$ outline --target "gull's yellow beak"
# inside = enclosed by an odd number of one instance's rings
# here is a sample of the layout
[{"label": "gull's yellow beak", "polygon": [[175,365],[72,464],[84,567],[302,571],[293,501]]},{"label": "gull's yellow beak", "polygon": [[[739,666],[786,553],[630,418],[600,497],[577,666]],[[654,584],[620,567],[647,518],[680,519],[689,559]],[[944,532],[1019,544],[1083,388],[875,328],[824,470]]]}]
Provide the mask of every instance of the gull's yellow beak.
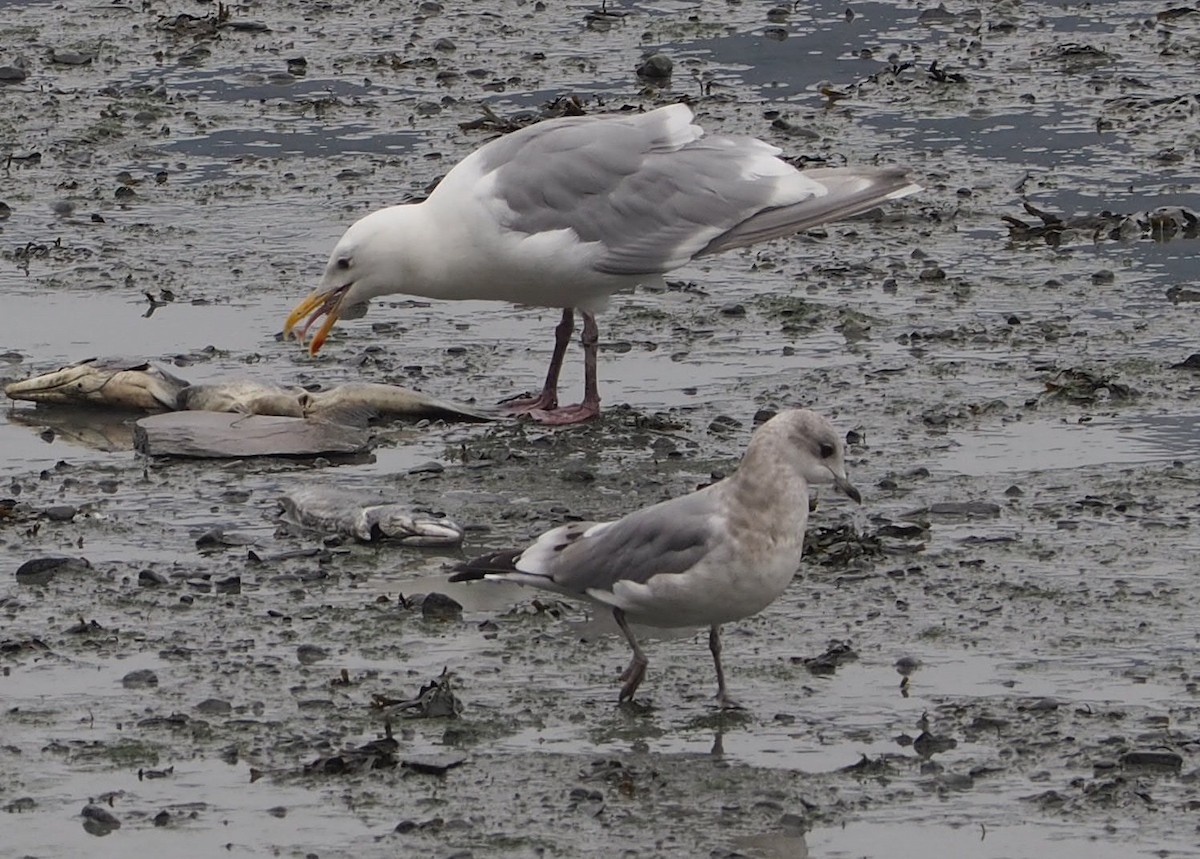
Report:
[{"label": "gull's yellow beak", "polygon": [[284,323],[283,332],[285,338],[290,336],[300,321],[305,320],[303,325],[295,334],[296,338],[302,342],[315,321],[325,315],[324,320],[312,338],[308,347],[311,355],[317,355],[327,338],[328,334],[341,315],[342,306],[349,284],[330,290],[316,290],[294,307]]}]

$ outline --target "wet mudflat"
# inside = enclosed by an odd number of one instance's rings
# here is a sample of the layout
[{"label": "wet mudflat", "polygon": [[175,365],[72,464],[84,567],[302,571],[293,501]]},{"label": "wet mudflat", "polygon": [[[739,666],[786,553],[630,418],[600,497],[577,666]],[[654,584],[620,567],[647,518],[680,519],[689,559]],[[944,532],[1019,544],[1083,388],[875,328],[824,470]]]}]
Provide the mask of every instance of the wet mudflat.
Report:
[{"label": "wet mudflat", "polygon": [[[340,856],[825,856],[1194,855],[1197,801],[1198,419],[1196,237],[1139,214],[1160,207],[1200,208],[1196,86],[1200,14],[1165,4],[804,4],[631,4],[601,15],[591,4],[258,4],[248,7],[142,5],[72,8],[0,2],[0,157],[0,377],[9,382],[97,353],[156,359],[197,383],[240,376],[287,384],[385,381],[480,405],[540,384],[556,313],[481,303],[377,302],[365,319],[340,325],[319,360],[274,337],[289,307],[312,286],[336,237],[358,214],[422,191],[489,134],[485,116],[519,121],[570,95],[591,112],[689,99],[706,128],[755,134],[812,163],[907,163],[927,190],[870,219],[710,260],[618,300],[601,321],[603,419],[559,432],[520,424],[386,423],[369,458],[204,462],[141,459],[128,450],[131,416],[21,409],[0,414],[0,808],[6,855],[257,854]],[[858,509],[826,492],[810,521],[811,553],[790,591],[762,615],[726,628],[724,661],[744,713],[719,714],[703,635],[653,641],[639,706],[615,707],[625,645],[614,636],[580,638],[580,609],[514,588],[447,585],[446,568],[467,555],[515,544],[573,517],[608,519],[733,469],[759,410],[812,405],[850,433],[850,474],[866,496]],[[461,551],[351,543],[278,526],[277,498],[311,482],[385,494],[468,529]],[[638,80],[632,70],[654,50],[674,59],[670,80]],[[1073,221],[1068,229],[1011,230],[1003,215],[1045,227],[1023,202]],[[399,708],[440,677],[462,710],[432,696]],[[461,615],[419,595],[437,592],[460,602]]]}]

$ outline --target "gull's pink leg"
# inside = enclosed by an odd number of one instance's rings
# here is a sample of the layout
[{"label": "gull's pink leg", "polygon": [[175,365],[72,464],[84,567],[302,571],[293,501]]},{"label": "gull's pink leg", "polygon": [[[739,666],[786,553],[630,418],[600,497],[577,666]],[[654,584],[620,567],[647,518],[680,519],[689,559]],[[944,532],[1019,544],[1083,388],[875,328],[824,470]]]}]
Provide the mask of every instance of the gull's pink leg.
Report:
[{"label": "gull's pink leg", "polygon": [[623,610],[619,608],[613,608],[613,616],[632,649],[632,658],[630,664],[618,678],[624,682],[619,695],[619,704],[632,699],[634,695],[644,678],[648,661],[639,644],[628,625]]},{"label": "gull's pink leg", "polygon": [[510,414],[521,414],[537,411],[555,410],[557,406],[557,392],[559,377],[566,350],[569,345],[574,328],[574,314],[572,308],[563,309],[562,319],[555,329],[555,345],[544,386],[540,394],[535,397],[518,397],[501,403]]},{"label": "gull's pink leg", "polygon": [[584,368],[585,374],[584,399],[580,404],[553,409],[532,409],[528,412],[532,418],[543,424],[550,425],[565,425],[579,423],[596,417],[600,410],[600,398],[598,392],[597,370],[598,328],[595,318],[591,313],[580,311],[584,321],[581,336],[584,353]]}]

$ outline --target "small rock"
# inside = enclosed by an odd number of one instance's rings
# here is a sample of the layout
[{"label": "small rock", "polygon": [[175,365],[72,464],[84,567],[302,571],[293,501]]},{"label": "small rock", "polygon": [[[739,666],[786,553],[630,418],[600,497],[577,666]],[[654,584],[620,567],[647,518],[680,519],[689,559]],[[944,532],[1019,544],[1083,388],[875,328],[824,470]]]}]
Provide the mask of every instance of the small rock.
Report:
[{"label": "small rock", "polygon": [[232,706],[230,702],[223,699],[215,698],[209,698],[202,701],[195,706],[195,710],[201,714],[214,716],[221,715],[228,715],[232,710]]},{"label": "small rock", "polygon": [[1183,757],[1175,752],[1165,751],[1130,751],[1121,756],[1120,761],[1122,767],[1134,767],[1175,770],[1181,770],[1183,763]]},{"label": "small rock", "polygon": [[1001,509],[999,505],[991,502],[970,501],[966,502],[940,502],[930,505],[929,512],[936,515],[953,515],[973,517],[994,517],[1000,515]]},{"label": "small rock", "polygon": [[656,53],[648,56],[636,67],[636,74],[640,77],[655,80],[663,80],[671,77],[673,69],[673,61],[666,55],[662,53]]},{"label": "small rock", "polygon": [[167,577],[157,571],[146,569],[139,572],[138,577],[139,586],[146,587],[154,587],[164,585],[168,583]]},{"label": "small rock", "polygon": [[47,508],[44,512],[44,516],[51,521],[60,522],[69,522],[74,519],[78,512],[77,508],[71,505],[58,505]]},{"label": "small rock", "polygon": [[421,604],[422,619],[436,621],[453,621],[461,619],[463,609],[462,605],[452,598],[439,592],[427,594]]},{"label": "small rock", "polygon": [[407,758],[402,761],[401,766],[421,774],[442,775],[449,770],[459,766],[466,761],[466,755],[448,754],[426,755]]},{"label": "small rock", "polygon": [[311,665],[327,658],[329,654],[325,649],[316,645],[308,644],[302,644],[297,649],[297,658],[302,665]]},{"label": "small rock", "polygon": [[121,821],[101,805],[89,804],[82,810],[81,814],[84,818],[84,827],[91,835],[104,836],[121,827]]},{"label": "small rock", "polygon": [[67,65],[83,65],[91,63],[94,58],[94,54],[71,50],[66,50],[52,49],[50,58],[52,63]]},{"label": "small rock", "polygon": [[124,687],[128,689],[140,689],[158,686],[159,682],[157,675],[152,669],[142,669],[129,672],[123,677],[121,682]]},{"label": "small rock", "polygon": [[234,575],[217,581],[215,585],[217,593],[230,594],[241,594],[242,580],[240,576]]},{"label": "small rock", "polygon": [[954,738],[934,735],[927,731],[923,731],[913,742],[913,748],[921,757],[928,758],[935,754],[952,749],[957,746],[957,742]]},{"label": "small rock", "polygon": [[23,68],[15,66],[0,66],[0,82],[22,82],[27,76],[27,72]]},{"label": "small rock", "polygon": [[64,557],[44,557],[30,560],[22,564],[15,573],[18,582],[22,584],[37,585],[47,584],[55,575],[86,572],[92,569],[90,562],[84,558]]}]

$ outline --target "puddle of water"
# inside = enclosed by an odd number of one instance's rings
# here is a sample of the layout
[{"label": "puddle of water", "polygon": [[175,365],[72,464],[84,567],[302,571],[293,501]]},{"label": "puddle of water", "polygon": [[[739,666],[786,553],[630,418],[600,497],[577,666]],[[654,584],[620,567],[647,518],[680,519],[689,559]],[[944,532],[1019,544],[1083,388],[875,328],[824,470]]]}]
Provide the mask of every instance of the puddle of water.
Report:
[{"label": "puddle of water", "polygon": [[970,476],[1034,472],[1104,465],[1127,465],[1141,463],[1165,463],[1193,459],[1200,443],[1200,414],[1163,417],[1146,416],[1133,420],[1096,419],[1086,423],[1040,420],[1017,421],[994,427],[975,429],[968,433],[953,433],[948,437],[955,446],[936,462],[938,468]]},{"label": "puddle of water", "polygon": [[815,859],[927,859],[931,856],[970,856],[976,859],[1007,859],[1011,857],[1051,855],[1063,859],[1125,859],[1136,856],[1198,856],[1200,852],[1194,841],[1184,837],[1147,841],[1137,825],[1110,820],[1082,831],[1078,824],[1028,823],[1005,819],[998,822],[984,817],[959,825],[924,822],[894,821],[888,822],[860,821],[835,829],[818,828],[806,834],[809,855]]},{"label": "puddle of water", "polygon": [[[251,784],[248,763],[228,764],[206,758],[163,762],[176,768],[166,779],[138,780],[136,769],[90,771],[73,766],[67,794],[59,783],[52,786],[54,792],[40,793],[36,789],[42,778],[24,786],[38,804],[34,809],[12,815],[5,833],[5,852],[13,856],[85,855],[99,859],[127,859],[131,851],[139,855],[178,855],[182,848],[187,855],[329,855],[348,855],[351,842],[373,835],[361,813],[348,813],[338,796],[342,790],[333,781],[325,792],[308,783],[290,786],[265,778]],[[122,827],[102,838],[84,831],[79,813],[93,796],[120,791],[109,810],[122,821]],[[155,826],[153,817],[164,810],[173,818],[169,826]]]}]

